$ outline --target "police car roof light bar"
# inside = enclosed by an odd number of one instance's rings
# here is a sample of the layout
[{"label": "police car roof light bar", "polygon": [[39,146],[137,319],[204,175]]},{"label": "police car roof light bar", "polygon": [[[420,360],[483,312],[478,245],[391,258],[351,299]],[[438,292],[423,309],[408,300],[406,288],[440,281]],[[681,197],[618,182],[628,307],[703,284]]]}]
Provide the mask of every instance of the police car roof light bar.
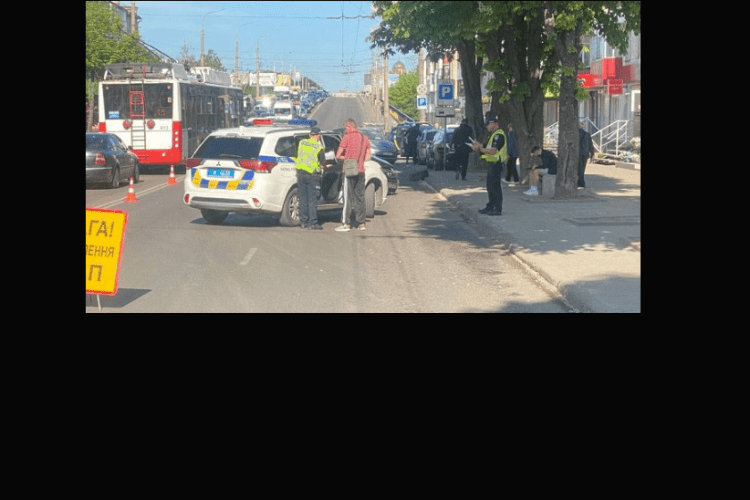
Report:
[{"label": "police car roof light bar", "polygon": [[289,125],[294,125],[307,126],[311,127],[316,126],[318,122],[315,120],[291,119],[283,119],[261,118],[257,118],[252,120],[252,124],[256,126],[263,125],[278,125],[282,124]]}]

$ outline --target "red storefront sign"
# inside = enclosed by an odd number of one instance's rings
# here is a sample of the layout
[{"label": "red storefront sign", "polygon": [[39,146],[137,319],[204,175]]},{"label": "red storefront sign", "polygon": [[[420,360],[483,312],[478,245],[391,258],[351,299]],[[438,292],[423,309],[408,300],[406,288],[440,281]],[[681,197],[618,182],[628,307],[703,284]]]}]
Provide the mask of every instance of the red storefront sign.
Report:
[{"label": "red storefront sign", "polygon": [[592,62],[590,72],[577,75],[582,87],[586,89],[593,89],[607,87],[607,94],[622,94],[622,84],[634,81],[636,69],[634,65],[622,66],[622,58],[605,58]]},{"label": "red storefront sign", "polygon": [[623,94],[623,81],[619,79],[608,79],[607,82],[607,94],[611,95],[614,94]]}]

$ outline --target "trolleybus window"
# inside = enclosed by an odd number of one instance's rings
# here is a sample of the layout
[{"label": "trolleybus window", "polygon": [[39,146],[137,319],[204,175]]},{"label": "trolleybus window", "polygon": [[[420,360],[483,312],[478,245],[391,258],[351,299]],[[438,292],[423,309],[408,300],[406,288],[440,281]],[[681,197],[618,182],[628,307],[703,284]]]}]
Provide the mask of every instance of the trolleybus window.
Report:
[{"label": "trolleybus window", "polygon": [[[145,84],[144,88],[146,108],[146,118],[159,119],[172,119],[172,103],[173,101],[172,84]],[[129,88],[127,84],[104,84],[104,93],[105,119],[130,119],[129,90],[139,90],[141,86],[137,85]]]}]

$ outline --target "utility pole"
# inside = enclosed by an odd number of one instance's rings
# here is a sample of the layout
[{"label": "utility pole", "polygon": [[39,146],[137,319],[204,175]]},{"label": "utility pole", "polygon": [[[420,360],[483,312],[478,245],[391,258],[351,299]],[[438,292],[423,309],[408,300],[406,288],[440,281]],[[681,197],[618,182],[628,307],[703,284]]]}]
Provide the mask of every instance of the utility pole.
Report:
[{"label": "utility pole", "polygon": [[213,13],[222,11],[225,9],[221,9],[213,11],[212,11],[204,15],[202,20],[201,37],[201,47],[200,66],[204,66],[205,65],[204,58],[204,26],[205,18],[209,15]]},{"label": "utility pole", "polygon": [[388,62],[387,47],[384,51],[384,101],[383,106],[384,128],[384,134],[388,134],[390,131],[390,121],[389,98],[389,66]]},{"label": "utility pole", "polygon": [[[418,64],[419,84],[425,84],[425,79],[424,58],[422,49],[420,49],[418,54],[419,56],[418,60]],[[426,109],[419,109],[419,121],[422,122],[426,121]]]},{"label": "utility pole", "polygon": [[239,74],[238,70],[239,58],[239,40],[237,35],[235,43],[235,79],[237,86],[242,87],[241,83],[239,81]]},{"label": "utility pole", "polygon": [[379,57],[375,57],[375,73],[373,79],[375,83],[375,108],[377,112],[377,102],[380,98],[380,61]]},{"label": "utility pole", "polygon": [[259,92],[259,72],[260,68],[259,49],[259,41],[258,41],[256,49],[256,99],[258,99],[260,95]]},{"label": "utility pole", "polygon": [[131,19],[131,29],[130,34],[132,35],[136,30],[137,32],[136,21],[136,3],[135,1],[131,1],[131,9],[130,13]]}]

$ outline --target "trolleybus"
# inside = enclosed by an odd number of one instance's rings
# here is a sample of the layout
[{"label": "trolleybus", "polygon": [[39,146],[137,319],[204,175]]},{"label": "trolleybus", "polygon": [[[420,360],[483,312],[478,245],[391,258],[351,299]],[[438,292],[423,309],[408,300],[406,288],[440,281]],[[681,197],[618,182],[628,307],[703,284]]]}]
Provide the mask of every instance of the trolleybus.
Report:
[{"label": "trolleybus", "polygon": [[147,63],[121,63],[106,65],[104,79],[99,84],[99,131],[113,133],[119,136],[137,155],[142,166],[165,166],[183,164],[197,147],[209,134],[218,129],[241,126],[244,113],[243,93],[240,88],[232,86],[229,74],[208,68],[193,68],[189,74],[182,64],[151,62]]}]

